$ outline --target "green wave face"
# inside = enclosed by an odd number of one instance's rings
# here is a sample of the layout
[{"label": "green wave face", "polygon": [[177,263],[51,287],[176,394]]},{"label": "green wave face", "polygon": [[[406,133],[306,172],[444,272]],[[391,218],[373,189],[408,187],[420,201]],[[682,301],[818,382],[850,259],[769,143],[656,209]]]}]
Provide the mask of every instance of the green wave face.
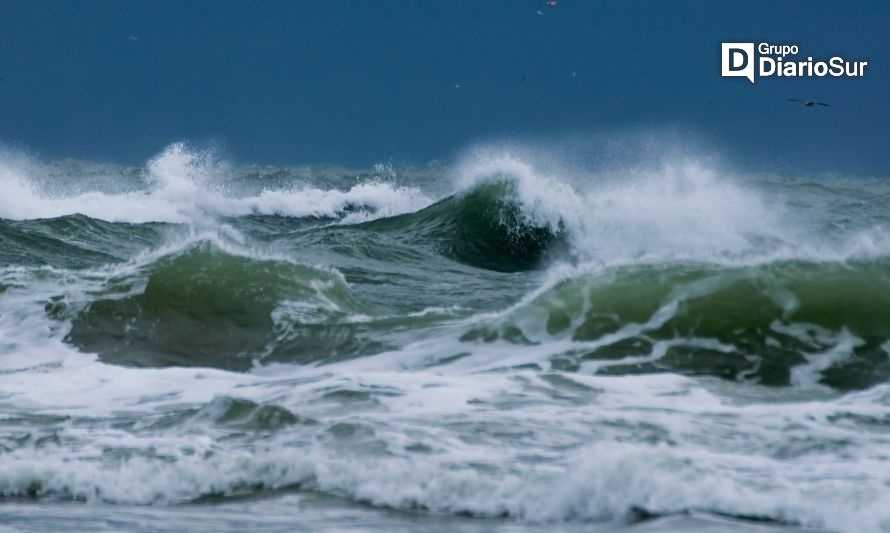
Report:
[{"label": "green wave face", "polygon": [[124,261],[135,253],[161,242],[160,224],[117,224],[94,219],[81,215],[71,215],[57,218],[20,221],[0,220],[0,264],[37,265],[51,265],[63,268],[83,268]]},{"label": "green wave face", "polygon": [[253,259],[226,254],[206,244],[183,253],[163,259],[149,267],[145,287],[141,293],[91,302],[74,320],[66,341],[85,351],[98,353],[103,361],[132,366],[207,366],[243,371],[250,369],[254,359],[270,353],[269,343],[281,335],[274,318],[275,312],[283,306],[296,306],[304,310],[300,317],[304,323],[322,323],[361,309],[340,277],[328,272],[281,261]]},{"label": "green wave face", "polygon": [[767,385],[787,385],[809,380],[841,390],[864,388],[890,379],[890,283],[890,266],[885,261],[853,264],[781,263],[761,267],[726,269],[696,266],[634,267],[615,270],[600,275],[579,277],[563,282],[512,313],[498,326],[473,329],[463,337],[464,342],[503,341],[518,343],[546,343],[558,339],[570,340],[573,348],[554,355],[551,362],[555,368],[574,371],[589,363],[599,374],[625,374],[666,371],[758,382]]},{"label": "green wave face", "polygon": [[537,226],[527,221],[517,200],[515,183],[508,181],[497,181],[482,184],[467,192],[451,196],[418,212],[370,222],[362,225],[366,229],[399,234],[407,240],[431,244],[438,253],[470,266],[502,272],[513,272],[533,269],[539,266],[557,244],[561,243],[561,235],[546,227]]}]

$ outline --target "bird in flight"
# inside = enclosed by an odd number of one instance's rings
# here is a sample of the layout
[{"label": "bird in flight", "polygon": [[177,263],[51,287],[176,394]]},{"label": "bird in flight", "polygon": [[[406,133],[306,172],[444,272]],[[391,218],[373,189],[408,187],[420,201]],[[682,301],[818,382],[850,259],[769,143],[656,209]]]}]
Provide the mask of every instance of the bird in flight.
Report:
[{"label": "bird in flight", "polygon": [[788,99],[789,102],[798,102],[802,103],[807,107],[812,107],[817,105],[819,106],[830,107],[830,104],[819,102],[807,100],[792,99]]},{"label": "bird in flight", "polygon": [[557,2],[557,0],[546,0],[545,5],[551,7],[556,6]]}]

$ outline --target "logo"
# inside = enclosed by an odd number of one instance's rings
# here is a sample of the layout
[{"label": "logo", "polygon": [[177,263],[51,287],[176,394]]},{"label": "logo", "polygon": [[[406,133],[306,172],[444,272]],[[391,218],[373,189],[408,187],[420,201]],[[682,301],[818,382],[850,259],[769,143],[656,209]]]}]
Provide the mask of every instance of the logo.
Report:
[{"label": "logo", "polygon": [[777,77],[799,78],[803,77],[834,78],[844,77],[857,78],[864,76],[869,61],[863,60],[850,61],[840,56],[833,56],[825,60],[815,60],[811,55],[802,60],[796,58],[800,53],[799,45],[787,44],[776,45],[762,42],[755,47],[755,43],[722,43],[721,50],[722,66],[721,73],[722,77],[743,77],[755,84],[755,78]]},{"label": "logo", "polygon": [[722,43],[722,71],[721,75],[724,77],[746,77],[754,84],[754,43]]}]

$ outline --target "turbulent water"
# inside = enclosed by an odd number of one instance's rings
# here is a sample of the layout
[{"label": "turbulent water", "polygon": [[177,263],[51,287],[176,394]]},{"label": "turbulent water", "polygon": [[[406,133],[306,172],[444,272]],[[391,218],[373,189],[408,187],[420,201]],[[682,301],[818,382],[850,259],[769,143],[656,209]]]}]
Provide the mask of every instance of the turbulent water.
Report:
[{"label": "turbulent water", "polygon": [[280,168],[235,165],[177,143],[140,168],[73,161],[48,162],[9,152],[0,155],[0,522],[15,529],[300,529],[524,530],[528,529],[727,530],[812,528],[863,532],[890,530],[890,181],[841,177],[732,176],[694,160],[670,158],[650,167],[597,172],[509,150],[477,149],[452,165],[356,172],[332,167]]}]

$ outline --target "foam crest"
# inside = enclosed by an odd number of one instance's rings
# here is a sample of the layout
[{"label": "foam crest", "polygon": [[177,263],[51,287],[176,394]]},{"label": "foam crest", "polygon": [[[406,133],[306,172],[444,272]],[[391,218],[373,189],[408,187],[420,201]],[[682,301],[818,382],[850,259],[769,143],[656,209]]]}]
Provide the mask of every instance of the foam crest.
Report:
[{"label": "foam crest", "polygon": [[524,222],[557,231],[570,215],[574,218],[583,210],[583,199],[570,184],[556,176],[543,173],[538,170],[530,163],[510,152],[478,152],[468,159],[461,162],[456,169],[456,184],[459,190],[466,190],[492,180],[506,180],[515,182],[517,199],[523,209]]},{"label": "foam crest", "polygon": [[886,255],[890,250],[887,228],[881,226],[837,232],[828,239],[805,214],[788,209],[788,199],[767,192],[691,157],[666,158],[656,164],[600,173],[554,168],[548,161],[540,165],[525,154],[507,150],[480,150],[459,163],[454,172],[458,189],[469,189],[482,183],[502,180],[514,183],[516,198],[528,223],[564,232],[570,241],[575,259],[603,264],[624,264],[645,261],[687,261],[724,263],[756,263],[795,258],[835,260]]},{"label": "foam crest", "polygon": [[183,143],[173,143],[147,164],[141,180],[132,184],[130,190],[116,193],[98,190],[82,190],[73,194],[55,194],[39,186],[40,164],[22,157],[6,156],[0,162],[0,186],[4,191],[0,204],[0,217],[19,220],[57,217],[79,213],[93,218],[116,222],[163,222],[214,225],[219,217],[243,216],[252,214],[296,217],[345,218],[345,222],[354,222],[416,210],[430,203],[431,199],[417,188],[396,185],[374,178],[357,184],[346,190],[320,188],[304,183],[291,183],[286,188],[266,189],[253,196],[240,195],[226,181],[234,171],[226,164],[214,159],[211,153],[191,149]]},{"label": "foam crest", "polygon": [[795,231],[793,222],[783,219],[780,206],[771,206],[756,192],[717,177],[713,171],[690,162],[666,165],[660,172],[600,185],[586,195],[585,214],[578,222],[582,233],[577,238],[578,246],[593,256],[607,260],[628,260],[640,258],[664,258],[702,260],[750,255],[766,252],[773,246],[791,242]]},{"label": "foam crest", "polygon": [[256,197],[229,200],[228,214],[249,214],[282,215],[297,217],[335,218],[343,214],[344,210],[355,207],[363,208],[367,210],[348,213],[342,220],[347,223],[354,223],[376,218],[392,216],[416,210],[430,203],[430,199],[418,189],[400,186],[396,187],[388,183],[375,181],[358,184],[346,191],[321,189],[309,187],[293,190],[266,190]]}]

